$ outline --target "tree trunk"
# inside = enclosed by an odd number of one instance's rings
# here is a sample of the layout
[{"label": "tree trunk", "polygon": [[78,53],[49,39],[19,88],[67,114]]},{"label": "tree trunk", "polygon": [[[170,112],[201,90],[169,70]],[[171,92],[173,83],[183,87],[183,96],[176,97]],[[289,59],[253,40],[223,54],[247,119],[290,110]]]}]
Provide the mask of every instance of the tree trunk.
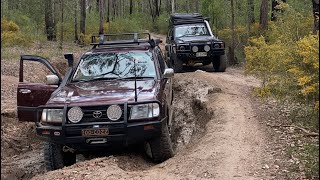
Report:
[{"label": "tree trunk", "polygon": [[197,12],[198,14],[199,10],[199,1],[195,1],[195,12]]},{"label": "tree trunk", "polygon": [[251,30],[251,25],[255,23],[254,10],[254,0],[247,0],[248,8],[248,32],[252,31]]},{"label": "tree trunk", "polygon": [[99,12],[100,10],[100,2],[99,1],[101,0],[96,0],[96,11]]},{"label": "tree trunk", "polygon": [[60,4],[61,16],[61,25],[60,40],[60,44],[59,48],[61,49],[63,48],[64,32],[64,0],[60,0]]},{"label": "tree trunk", "polygon": [[313,8],[314,24],[313,33],[316,34],[317,34],[317,33],[319,30],[319,0],[312,0]]},{"label": "tree trunk", "polygon": [[152,0],[148,0],[150,9],[150,13],[152,18],[152,21],[155,22],[155,14],[153,8],[153,4],[152,6],[153,2]]},{"label": "tree trunk", "polygon": [[235,19],[234,4],[234,0],[231,0],[231,22],[232,36],[232,40],[231,47],[229,49],[229,61],[230,65],[234,65],[236,64],[235,57],[235,38],[236,40],[235,35]]},{"label": "tree trunk", "polygon": [[56,39],[56,33],[54,20],[53,11],[53,4],[52,0],[44,0],[45,2],[45,22],[46,30],[47,40],[50,41],[55,41]]},{"label": "tree trunk", "polygon": [[116,4],[113,0],[112,2],[113,8],[113,21],[115,19],[116,15]]},{"label": "tree trunk", "polygon": [[189,10],[189,2],[190,1],[186,0],[185,4],[186,2],[186,11],[188,14]]},{"label": "tree trunk", "polygon": [[107,23],[111,22],[110,21],[110,10],[111,2],[110,1],[112,0],[106,0],[108,1],[107,14]]},{"label": "tree trunk", "polygon": [[172,10],[172,14],[175,13],[175,0],[172,0],[171,8]]},{"label": "tree trunk", "polygon": [[159,5],[159,0],[154,0],[154,8],[155,6],[154,10],[155,9],[154,13],[156,14],[154,15],[159,17],[160,16]]},{"label": "tree trunk", "polygon": [[81,32],[84,36],[85,34],[85,27],[86,11],[86,0],[80,0],[80,34]]},{"label": "tree trunk", "polygon": [[166,11],[169,15],[170,11],[170,2],[172,1],[168,0],[165,0],[165,3]]},{"label": "tree trunk", "polygon": [[103,21],[104,23],[104,0],[99,0],[99,14],[100,18],[99,25],[99,34],[104,34]]},{"label": "tree trunk", "polygon": [[266,31],[268,28],[268,0],[263,0],[261,1],[260,12],[260,28],[262,31]]},{"label": "tree trunk", "polygon": [[133,0],[130,0],[130,15],[132,15],[133,11]]},{"label": "tree trunk", "polygon": [[78,3],[76,2],[75,2],[74,6],[75,4],[74,15],[74,38],[75,42],[78,42],[79,41],[78,32],[78,17],[77,19],[78,13]]}]

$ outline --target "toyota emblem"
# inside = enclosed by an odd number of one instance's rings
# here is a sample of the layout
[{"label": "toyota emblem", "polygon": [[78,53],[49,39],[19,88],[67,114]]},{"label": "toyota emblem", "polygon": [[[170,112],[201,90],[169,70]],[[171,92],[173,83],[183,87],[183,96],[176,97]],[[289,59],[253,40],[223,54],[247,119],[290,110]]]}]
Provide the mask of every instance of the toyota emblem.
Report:
[{"label": "toyota emblem", "polygon": [[96,118],[100,118],[102,116],[102,112],[100,111],[94,111],[93,113],[93,117]]}]

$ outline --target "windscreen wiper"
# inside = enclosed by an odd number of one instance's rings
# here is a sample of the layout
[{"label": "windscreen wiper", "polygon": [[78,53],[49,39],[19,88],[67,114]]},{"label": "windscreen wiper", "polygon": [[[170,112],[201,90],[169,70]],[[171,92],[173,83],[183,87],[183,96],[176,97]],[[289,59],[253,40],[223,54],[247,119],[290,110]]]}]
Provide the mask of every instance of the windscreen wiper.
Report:
[{"label": "windscreen wiper", "polygon": [[71,81],[74,82],[87,82],[91,81],[104,80],[113,80],[118,79],[120,78],[112,77],[113,78],[107,77],[95,77],[97,78],[86,79],[82,79]]},{"label": "windscreen wiper", "polygon": [[139,79],[153,79],[156,77],[148,77],[144,76],[142,77],[130,77],[118,78],[119,80],[128,79],[136,79],[134,78]]}]

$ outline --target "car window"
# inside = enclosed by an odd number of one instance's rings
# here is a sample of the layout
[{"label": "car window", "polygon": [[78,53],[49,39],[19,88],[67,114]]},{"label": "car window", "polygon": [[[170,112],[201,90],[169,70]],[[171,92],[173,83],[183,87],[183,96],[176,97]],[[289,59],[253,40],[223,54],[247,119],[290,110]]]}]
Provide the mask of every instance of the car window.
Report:
[{"label": "car window", "polygon": [[175,31],[175,37],[177,38],[185,36],[191,36],[206,35],[210,35],[208,30],[205,24],[187,24],[189,25],[176,26]]},{"label": "car window", "polygon": [[93,54],[84,55],[81,59],[74,76],[72,81],[82,80],[86,80],[94,78],[127,78],[134,77],[135,75],[134,67],[136,67],[136,73],[137,77],[156,77],[156,73],[155,69],[154,60],[151,52],[145,52],[136,51],[132,52],[109,53]]}]

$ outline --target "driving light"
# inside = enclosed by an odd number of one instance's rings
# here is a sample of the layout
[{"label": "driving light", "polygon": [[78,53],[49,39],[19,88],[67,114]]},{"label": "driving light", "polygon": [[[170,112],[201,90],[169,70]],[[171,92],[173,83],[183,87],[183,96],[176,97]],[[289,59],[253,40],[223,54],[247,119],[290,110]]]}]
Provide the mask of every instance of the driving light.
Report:
[{"label": "driving light", "polygon": [[63,109],[43,109],[41,119],[42,122],[53,123],[62,123],[63,115]]},{"label": "driving light", "polygon": [[198,52],[199,49],[198,46],[193,46],[192,49],[193,52]]},{"label": "driving light", "polygon": [[83,113],[80,107],[72,107],[68,112],[68,119],[73,123],[77,123],[82,119],[83,115]]},{"label": "driving light", "polygon": [[210,46],[209,45],[205,45],[204,48],[204,49],[206,52],[210,51]]},{"label": "driving light", "polygon": [[120,107],[121,106],[116,105],[112,105],[108,107],[107,110],[107,116],[110,120],[115,121],[119,119],[120,119],[121,115],[122,115],[122,111]]},{"label": "driving light", "polygon": [[158,117],[160,113],[159,103],[150,103],[148,104],[144,104],[132,105],[131,107],[130,120],[142,119]]}]

